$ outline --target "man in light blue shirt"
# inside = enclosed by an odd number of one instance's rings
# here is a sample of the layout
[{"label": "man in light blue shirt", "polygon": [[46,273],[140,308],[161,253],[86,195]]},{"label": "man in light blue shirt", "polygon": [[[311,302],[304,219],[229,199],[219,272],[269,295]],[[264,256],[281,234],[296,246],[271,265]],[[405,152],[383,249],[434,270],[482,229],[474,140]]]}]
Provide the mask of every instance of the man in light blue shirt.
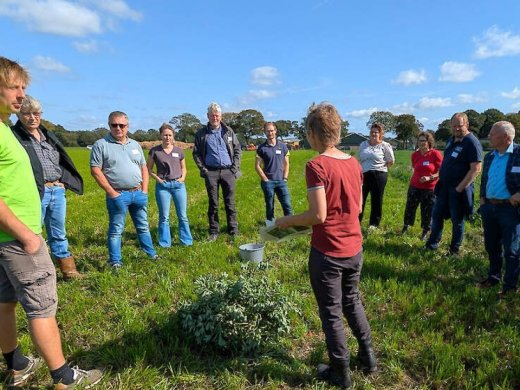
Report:
[{"label": "man in light blue shirt", "polygon": [[492,287],[500,283],[502,279],[502,266],[505,261],[505,270],[502,290],[499,294],[499,299],[516,291],[520,270],[520,252],[519,248],[520,230],[520,218],[519,214],[520,198],[520,145],[514,144],[515,130],[512,124],[506,121],[501,121],[494,124],[489,134],[490,146],[494,149],[485,156],[484,166],[480,192],[480,212],[483,222],[485,247],[489,257],[490,264],[488,276],[476,285],[480,288],[487,288]]},{"label": "man in light blue shirt", "polygon": [[108,122],[110,129],[110,134],[96,142],[93,146],[90,159],[91,173],[98,184],[106,193],[106,201],[109,217],[108,241],[109,263],[113,271],[118,271],[122,265],[121,244],[121,238],[125,225],[126,216],[129,211],[134,224],[141,247],[150,258],[154,259],[158,258],[153,246],[147,218],[148,190],[149,175],[141,146],[135,141],[127,137],[129,124],[127,115],[119,110],[109,114]]}]

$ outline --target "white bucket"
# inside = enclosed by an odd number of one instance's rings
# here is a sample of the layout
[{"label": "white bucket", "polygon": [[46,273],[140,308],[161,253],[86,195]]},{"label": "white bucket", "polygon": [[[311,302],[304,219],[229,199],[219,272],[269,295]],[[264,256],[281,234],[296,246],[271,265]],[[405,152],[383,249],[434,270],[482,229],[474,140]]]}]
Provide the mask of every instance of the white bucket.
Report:
[{"label": "white bucket", "polygon": [[265,244],[263,243],[257,243],[253,244],[244,244],[239,247],[240,253],[240,258],[245,261],[249,261],[253,262],[258,263],[262,262]]}]

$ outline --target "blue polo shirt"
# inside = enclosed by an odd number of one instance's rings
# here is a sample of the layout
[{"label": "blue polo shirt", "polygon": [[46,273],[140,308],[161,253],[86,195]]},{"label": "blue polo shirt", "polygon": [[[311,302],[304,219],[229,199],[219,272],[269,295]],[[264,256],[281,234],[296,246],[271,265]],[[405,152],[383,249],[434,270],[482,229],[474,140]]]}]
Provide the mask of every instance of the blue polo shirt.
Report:
[{"label": "blue polo shirt", "polygon": [[122,144],[118,143],[109,133],[109,135],[95,142],[92,148],[90,159],[90,167],[100,167],[111,186],[115,189],[125,189],[134,188],[142,184],[142,178],[141,167],[146,165],[142,149],[139,143],[129,138]]},{"label": "blue polo shirt", "polygon": [[287,147],[283,142],[278,142],[274,145],[269,145],[267,141],[260,145],[257,150],[257,154],[263,161],[263,170],[265,174],[269,180],[283,180],[283,176],[285,163],[285,157],[290,153]]},{"label": "blue polo shirt", "polygon": [[215,129],[210,129],[207,136],[206,141],[206,147],[205,166],[211,168],[228,168],[232,166],[231,158],[230,158],[226,144],[223,138],[223,131],[222,127]]},{"label": "blue polo shirt", "polygon": [[456,186],[463,180],[470,168],[470,163],[481,162],[483,158],[483,152],[482,147],[478,139],[471,133],[468,133],[461,141],[454,142],[453,137],[450,139],[444,153],[444,158],[440,170],[440,179],[449,186]]},{"label": "blue polo shirt", "polygon": [[490,199],[509,199],[511,195],[506,185],[506,169],[509,158],[513,151],[513,144],[510,144],[506,151],[501,155],[497,150],[493,150],[494,156],[488,171],[488,181],[486,187],[486,197]]}]

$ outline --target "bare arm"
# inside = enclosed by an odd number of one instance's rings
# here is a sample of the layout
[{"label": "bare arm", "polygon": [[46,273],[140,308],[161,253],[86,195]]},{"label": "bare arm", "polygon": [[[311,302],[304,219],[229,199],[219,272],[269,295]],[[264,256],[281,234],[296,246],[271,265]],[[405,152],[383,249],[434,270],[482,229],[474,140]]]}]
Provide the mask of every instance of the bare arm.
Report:
[{"label": "bare arm", "polygon": [[91,174],[100,187],[105,191],[110,198],[114,198],[118,196],[119,196],[119,194],[109,183],[105,176],[100,167],[91,167]]},{"label": "bare arm", "polygon": [[180,160],[181,170],[181,176],[178,180],[178,182],[184,182],[186,178],[187,172],[186,164],[185,159],[181,159],[183,160]]},{"label": "bare arm", "polygon": [[147,162],[147,168],[149,175],[150,176],[154,178],[157,182],[162,183],[163,181],[154,171],[153,173],[153,168],[155,163],[152,156],[149,155]]},{"label": "bare arm", "polygon": [[297,225],[300,226],[310,226],[323,223],[327,216],[327,208],[326,197],[324,188],[319,188],[319,189],[308,191],[307,194],[309,209],[303,213],[296,215],[291,215],[280,218],[275,221],[276,226],[282,228],[286,228]]},{"label": "bare arm", "polygon": [[267,182],[268,180],[268,179],[264,172],[262,168],[262,165],[263,161],[261,157],[257,155],[255,161],[255,170],[260,177],[262,181]]},{"label": "bare arm", "polygon": [[0,197],[0,230],[12,236],[21,243],[26,253],[33,254],[37,252],[41,244],[40,238],[21,221],[16,216]]},{"label": "bare arm", "polygon": [[141,166],[142,182],[142,192],[144,193],[148,193],[149,177],[147,166],[146,164],[145,164]]},{"label": "bare arm", "polygon": [[286,155],[284,161],[285,162],[283,174],[283,178],[286,179],[288,178],[289,172],[289,157],[290,156]]},{"label": "bare arm", "polygon": [[461,192],[473,182],[480,172],[481,170],[482,163],[480,162],[474,162],[470,164],[470,169],[465,176],[462,181],[458,184],[456,188],[455,188],[457,192]]}]

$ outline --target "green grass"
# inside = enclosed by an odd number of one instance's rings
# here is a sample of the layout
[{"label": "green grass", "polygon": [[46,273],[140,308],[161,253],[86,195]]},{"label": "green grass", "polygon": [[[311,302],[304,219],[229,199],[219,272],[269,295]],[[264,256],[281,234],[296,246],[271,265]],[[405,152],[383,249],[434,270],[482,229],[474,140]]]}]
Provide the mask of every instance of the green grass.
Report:
[{"label": "green grass", "polygon": [[[85,195],[80,197],[68,192],[68,237],[79,268],[88,275],[88,279],[66,283],[60,280],[58,286],[60,301],[58,315],[66,357],[82,367],[104,366],[108,371],[101,387],[108,389],[208,389],[279,389],[298,388],[321,389],[327,386],[314,378],[315,366],[327,357],[315,301],[308,281],[307,260],[309,248],[307,237],[277,245],[267,244],[264,255],[271,266],[265,271],[271,279],[279,280],[297,305],[302,314],[293,316],[293,335],[282,340],[278,349],[256,359],[225,358],[191,348],[179,328],[176,312],[181,302],[193,297],[195,280],[199,275],[227,273],[235,276],[241,271],[237,245],[258,241],[258,228],[263,224],[265,208],[258,177],[254,171],[254,152],[244,152],[242,167],[244,175],[237,183],[237,205],[240,234],[238,243],[230,245],[224,233],[215,243],[204,243],[207,232],[207,197],[203,181],[199,176],[189,152],[187,156],[188,213],[195,243],[191,248],[175,246],[167,250],[159,249],[161,260],[152,263],[138,247],[135,232],[129,219],[123,241],[124,266],[121,275],[112,275],[107,268],[106,230],[108,225],[104,194],[90,176],[87,149],[71,148],[70,152],[85,180]],[[444,255],[450,237],[451,225],[447,223],[440,251],[432,253],[423,251],[418,221],[409,234],[400,236],[410,171],[408,152],[397,152],[397,165],[392,168],[385,197],[381,231],[369,236],[364,242],[364,265],[361,287],[381,370],[375,376],[365,377],[354,371],[354,389],[481,389],[520,389],[520,297],[497,302],[497,288],[480,291],[473,284],[487,273],[487,263],[480,226],[467,224],[463,258],[455,259]],[[300,213],[307,207],[303,165],[316,153],[309,151],[296,151],[291,154],[291,169],[289,184],[295,211]],[[20,310],[18,318],[23,351],[35,353],[27,332],[27,325]],[[158,215],[152,184],[150,193],[149,222],[155,240]],[[50,382],[48,373],[43,368],[34,384]],[[351,336],[348,343],[354,353],[358,350],[355,341]],[[225,221],[223,207],[219,216]],[[277,216],[282,213],[277,204]]]}]

